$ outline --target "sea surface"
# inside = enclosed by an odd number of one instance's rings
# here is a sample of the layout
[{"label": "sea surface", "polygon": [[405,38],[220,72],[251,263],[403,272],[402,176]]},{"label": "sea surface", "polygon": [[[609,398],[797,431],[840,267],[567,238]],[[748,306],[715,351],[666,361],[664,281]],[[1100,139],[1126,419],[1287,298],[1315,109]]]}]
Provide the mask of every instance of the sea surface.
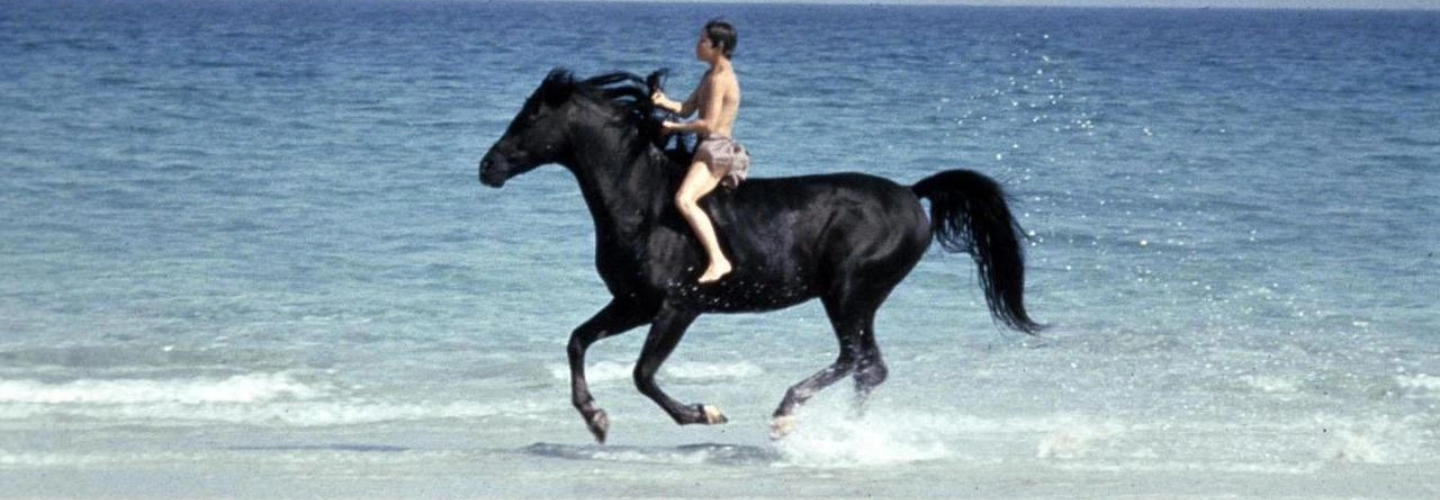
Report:
[{"label": "sea surface", "polygon": [[[0,487],[0,498],[1301,498],[1440,499],[1440,493],[1440,12],[1099,9],[352,0],[6,0],[0,3]],[[1002,182],[1028,234],[1028,308],[1049,329],[1037,338],[1001,329],[987,316],[969,257],[932,250],[881,311],[877,327],[891,375],[862,414],[851,408],[851,384],[839,383],[802,410],[797,433],[772,443],[768,418],[787,387],[833,360],[836,341],[816,303],[776,313],[702,317],[661,372],[660,382],[679,399],[718,405],[732,418],[724,427],[677,427],[629,381],[644,332],[608,339],[589,351],[592,389],[613,420],[609,444],[595,445],[570,403],[564,347],[570,331],[608,301],[594,268],[593,226],[571,175],[545,166],[494,191],[477,183],[477,163],[547,72],[561,65],[581,75],[671,67],[670,89],[682,97],[706,68],[692,57],[700,25],[722,15],[740,28],[736,63],[745,97],[735,135],[753,152],[753,177],[859,170],[910,184],[941,169],[973,168]]]}]

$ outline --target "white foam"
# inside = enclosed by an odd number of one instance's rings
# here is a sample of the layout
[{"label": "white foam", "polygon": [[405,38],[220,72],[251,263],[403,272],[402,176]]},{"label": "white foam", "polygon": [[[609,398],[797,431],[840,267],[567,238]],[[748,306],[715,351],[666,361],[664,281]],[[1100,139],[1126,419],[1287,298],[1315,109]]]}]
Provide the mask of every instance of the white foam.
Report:
[{"label": "white foam", "polygon": [[754,377],[763,374],[764,370],[756,364],[744,361],[731,363],[710,363],[700,362],[680,363],[673,367],[667,367],[664,371],[666,376],[678,379],[697,380],[730,380]]},{"label": "white foam", "polygon": [[1293,381],[1277,377],[1261,375],[1247,375],[1239,378],[1239,380],[1248,386],[1266,393],[1286,394],[1297,392],[1299,388],[1298,384]]},{"label": "white foam", "polygon": [[1376,417],[1360,419],[1322,416],[1316,418],[1316,423],[1328,438],[1318,450],[1319,458],[1329,461],[1370,464],[1392,464],[1412,462],[1418,460],[1429,460],[1428,453],[1414,445],[1423,440],[1424,431],[1414,427],[1421,422],[1418,417],[1413,416],[1396,419],[1389,417]]},{"label": "white foam", "polygon": [[[721,362],[689,362],[673,363],[662,368],[661,376],[670,379],[696,382],[734,380],[755,377],[763,374],[764,370],[758,365],[745,361],[731,363]],[[634,367],[634,363],[622,363],[610,361],[602,361],[587,365],[585,372],[587,381],[591,384],[617,382],[627,382],[631,380]],[[569,381],[569,365],[551,364],[549,369],[553,377],[558,380]]]},{"label": "white foam", "polygon": [[1075,471],[1091,471],[1129,474],[1163,472],[1208,473],[1276,474],[1297,475],[1314,473],[1324,466],[1320,463],[1298,464],[1276,463],[1228,463],[1209,461],[1195,461],[1143,459],[1145,460],[1093,461],[1067,461],[1054,464],[1057,469]]},{"label": "white foam", "polygon": [[1440,395],[1440,377],[1430,375],[1421,373],[1414,375],[1400,375],[1395,377],[1396,383],[1403,389],[1408,391],[1421,392],[1425,391],[1437,393],[1436,395]]},{"label": "white foam", "polygon": [[[592,385],[619,381],[630,380],[633,369],[633,364],[629,364],[610,361],[603,361],[589,364],[585,368],[586,380]],[[568,364],[553,364],[548,366],[552,375],[556,380],[569,381],[570,375]]]},{"label": "white foam", "polygon": [[923,428],[909,426],[906,422],[892,418],[879,419],[869,418],[850,420],[839,418],[811,418],[801,420],[798,430],[776,443],[776,447],[788,465],[829,468],[872,467],[943,459],[952,455],[940,440],[926,433]]},{"label": "white foam", "polygon": [[536,408],[523,404],[486,404],[471,402],[457,402],[440,405],[355,402],[327,402],[323,403],[300,403],[271,405],[255,408],[216,408],[208,409],[197,417],[213,421],[248,424],[265,423],[304,427],[369,424],[402,421],[413,421],[443,419],[473,419],[510,414],[515,415],[533,412]]},{"label": "white foam", "polygon": [[69,453],[63,452],[35,451],[21,451],[0,449],[0,467],[89,467],[106,464],[140,463],[144,462],[159,463],[173,463],[197,460],[197,455],[178,452],[134,451],[94,451]]},{"label": "white foam", "polygon": [[0,449],[0,466],[59,466],[82,467],[112,461],[109,457],[91,454],[66,454],[24,451],[19,452]]},{"label": "white foam", "polygon": [[782,464],[803,467],[837,468],[872,467],[954,458],[953,454],[944,444],[946,439],[953,436],[958,426],[964,427],[964,419],[940,418],[931,415],[883,410],[870,412],[863,417],[856,418],[846,409],[823,403],[810,405],[797,418],[795,430],[774,444],[783,459]]},{"label": "white foam", "polygon": [[53,384],[30,380],[0,380],[0,403],[63,404],[71,403],[86,404],[125,404],[159,402],[170,402],[188,404],[213,403],[252,403],[286,398],[297,399],[309,399],[324,392],[300,383],[283,374],[246,374],[221,379],[213,378],[163,380],[135,379],[97,380],[83,379],[65,383]]},{"label": "white foam", "polygon": [[216,424],[309,427],[356,425],[392,422],[455,419],[473,419],[505,415],[525,416],[540,411],[539,406],[519,403],[486,404],[470,402],[460,402],[445,404],[403,404],[348,401],[309,401],[305,402],[272,402],[260,404],[188,404],[173,402],[154,402],[118,405],[68,405],[56,407],[40,407],[36,405],[0,406],[0,420],[26,420],[40,416],[62,416],[110,422],[142,422],[146,425],[163,426],[186,426]]},{"label": "white foam", "polygon": [[[1024,453],[1024,443],[1033,443],[1034,458],[1069,461],[1097,455],[1113,456],[1118,450],[1111,444],[1136,430],[1136,426],[1113,420],[1070,414],[1056,414],[1006,418],[990,418],[961,414],[934,414],[889,410],[873,410],[861,419],[847,418],[848,412],[842,408],[807,407],[800,415],[794,432],[775,444],[788,464],[816,467],[869,467],[938,460],[986,460],[1009,456],[1017,459],[1024,455],[1010,455],[1015,452]],[[959,448],[951,448],[958,443],[965,443]]]},{"label": "white foam", "polygon": [[1114,423],[1096,423],[1079,420],[1073,420],[1059,425],[1043,437],[1037,447],[1036,458],[1070,459],[1084,457],[1100,443],[1122,432],[1124,427]]},{"label": "white foam", "polygon": [[1320,457],[1327,460],[1342,462],[1374,464],[1384,463],[1388,460],[1385,445],[1370,434],[1351,430],[1339,430],[1334,433],[1335,437],[1331,442],[1320,451]]},{"label": "white foam", "polygon": [[660,453],[633,449],[619,449],[614,451],[602,449],[592,453],[590,458],[598,460],[622,462],[679,464],[700,465],[706,463],[709,458],[704,452],[689,453],[671,452]]},{"label": "white foam", "polygon": [[229,378],[84,380],[61,383],[48,383],[31,380],[0,380],[0,420],[27,420],[42,416],[77,417],[109,422],[143,421],[148,425],[200,425],[214,423],[253,425],[326,426],[443,419],[470,419],[504,415],[527,415],[540,410],[535,405],[519,402],[485,404],[467,401],[442,403],[425,402],[403,403],[380,402],[344,396],[327,384],[304,384],[285,373],[236,375]]}]

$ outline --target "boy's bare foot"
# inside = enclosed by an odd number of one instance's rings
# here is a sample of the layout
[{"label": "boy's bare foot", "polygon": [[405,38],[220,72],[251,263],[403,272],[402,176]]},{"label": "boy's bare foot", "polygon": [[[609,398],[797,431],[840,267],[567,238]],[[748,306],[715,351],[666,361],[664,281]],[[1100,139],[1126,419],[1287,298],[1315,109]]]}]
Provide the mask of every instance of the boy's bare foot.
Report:
[{"label": "boy's bare foot", "polygon": [[729,262],[721,261],[712,263],[703,275],[698,279],[698,283],[703,284],[708,284],[717,282],[732,271],[732,266]]}]

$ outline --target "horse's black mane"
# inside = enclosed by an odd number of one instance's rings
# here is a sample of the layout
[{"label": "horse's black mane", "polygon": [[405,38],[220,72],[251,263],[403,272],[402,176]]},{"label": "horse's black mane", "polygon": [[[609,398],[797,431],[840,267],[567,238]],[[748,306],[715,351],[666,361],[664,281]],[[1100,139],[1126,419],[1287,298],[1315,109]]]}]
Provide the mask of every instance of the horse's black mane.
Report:
[{"label": "horse's black mane", "polygon": [[661,135],[661,123],[674,115],[656,107],[650,97],[653,92],[660,89],[661,82],[668,71],[664,69],[654,72],[647,78],[633,73],[618,71],[598,75],[578,80],[570,70],[556,67],[547,77],[541,87],[543,94],[555,96],[580,96],[589,100],[609,106],[627,126],[635,128],[646,141],[638,144],[652,144],[678,163],[687,164],[694,153],[677,134],[674,148],[668,148],[671,139]]}]

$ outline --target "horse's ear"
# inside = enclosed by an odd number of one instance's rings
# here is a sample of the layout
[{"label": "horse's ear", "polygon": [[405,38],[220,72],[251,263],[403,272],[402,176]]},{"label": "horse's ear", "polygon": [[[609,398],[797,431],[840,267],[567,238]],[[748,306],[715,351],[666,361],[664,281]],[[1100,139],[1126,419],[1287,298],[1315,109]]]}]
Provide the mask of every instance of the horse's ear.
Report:
[{"label": "horse's ear", "polygon": [[573,92],[575,84],[573,74],[568,70],[561,68],[554,68],[542,83],[538,93],[545,104],[552,105],[557,105],[567,100]]},{"label": "horse's ear", "polygon": [[653,94],[657,92],[663,92],[664,87],[663,84],[664,80],[670,71],[669,68],[660,68],[647,76],[646,81],[648,93]]}]

